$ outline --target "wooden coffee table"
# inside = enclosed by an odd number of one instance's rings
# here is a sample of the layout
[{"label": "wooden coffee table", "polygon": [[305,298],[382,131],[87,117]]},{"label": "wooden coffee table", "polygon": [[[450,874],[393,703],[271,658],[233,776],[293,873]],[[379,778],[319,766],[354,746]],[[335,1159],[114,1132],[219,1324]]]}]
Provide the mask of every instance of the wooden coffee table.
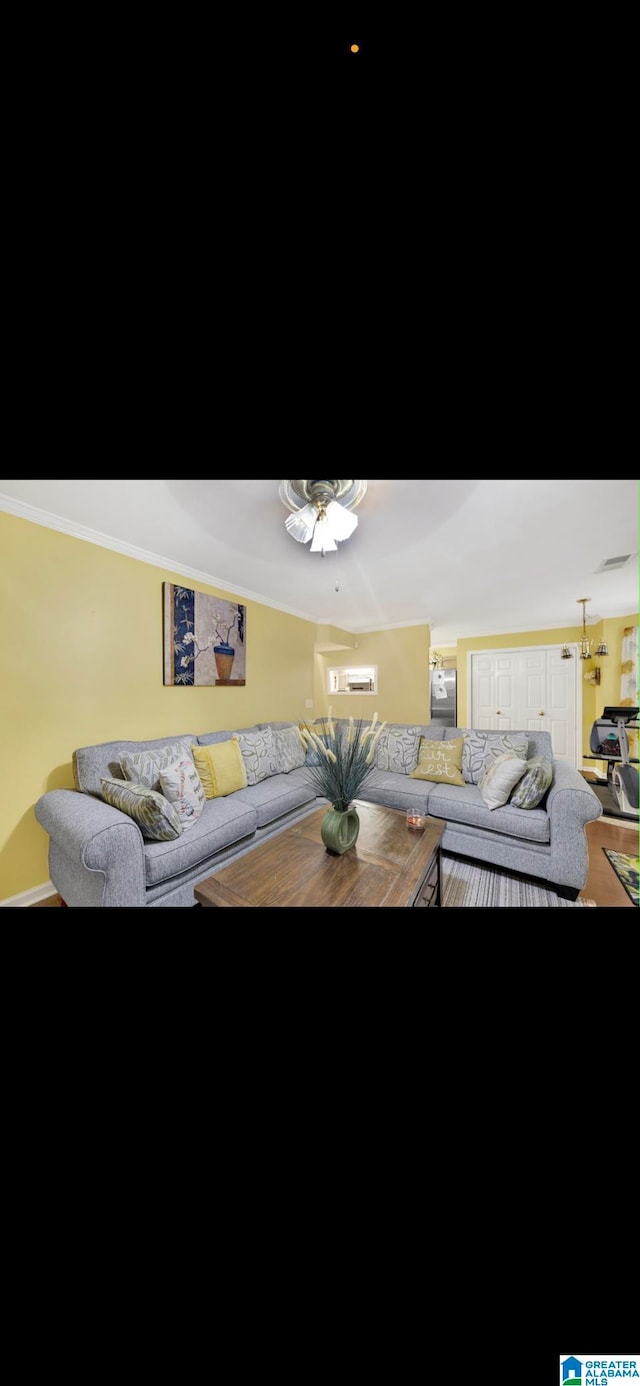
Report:
[{"label": "wooden coffee table", "polygon": [[328,853],[321,839],[320,825],[327,807],[320,808],[216,872],[195,888],[195,898],[201,905],[219,907],[364,906],[427,907],[440,905],[440,842],[446,824],[443,820],[427,818],[425,828],[407,828],[405,812],[356,801],[361,826],[356,846],[339,857]]}]

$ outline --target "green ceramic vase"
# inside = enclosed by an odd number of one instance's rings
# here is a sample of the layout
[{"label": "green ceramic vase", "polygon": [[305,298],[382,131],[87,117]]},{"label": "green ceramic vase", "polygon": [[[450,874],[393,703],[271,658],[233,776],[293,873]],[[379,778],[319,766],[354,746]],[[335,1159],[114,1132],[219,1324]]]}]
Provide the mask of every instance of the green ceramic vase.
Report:
[{"label": "green ceramic vase", "polygon": [[355,845],[359,833],[360,823],[356,809],[352,805],[345,811],[337,810],[333,807],[327,810],[321,824],[321,836],[327,850],[330,854],[340,855],[347,851]]}]

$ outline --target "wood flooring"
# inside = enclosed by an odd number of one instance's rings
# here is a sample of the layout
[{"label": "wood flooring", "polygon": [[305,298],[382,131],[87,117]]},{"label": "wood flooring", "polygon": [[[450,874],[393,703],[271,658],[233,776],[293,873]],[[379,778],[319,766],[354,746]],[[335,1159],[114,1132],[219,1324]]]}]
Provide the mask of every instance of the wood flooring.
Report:
[{"label": "wood flooring", "polygon": [[580,897],[594,899],[597,905],[603,907],[634,907],[633,903],[618,878],[605,854],[603,848],[634,855],[638,853],[638,831],[635,825],[613,826],[611,820],[604,821],[600,819],[588,824],[586,830],[589,849],[589,874],[584,888],[580,893]]}]

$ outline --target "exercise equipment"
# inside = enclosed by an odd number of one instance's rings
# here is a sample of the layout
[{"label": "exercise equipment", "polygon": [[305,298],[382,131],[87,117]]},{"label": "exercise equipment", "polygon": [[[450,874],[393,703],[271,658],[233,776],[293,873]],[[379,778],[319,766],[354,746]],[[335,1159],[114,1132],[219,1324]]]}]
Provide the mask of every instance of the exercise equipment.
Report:
[{"label": "exercise equipment", "polygon": [[628,729],[638,729],[639,707],[608,707],[603,708],[603,715],[594,722],[590,736],[590,748],[593,756],[607,762],[607,783],[619,811],[630,816],[638,816],[639,794],[639,776],[637,765],[631,764],[629,752]]}]

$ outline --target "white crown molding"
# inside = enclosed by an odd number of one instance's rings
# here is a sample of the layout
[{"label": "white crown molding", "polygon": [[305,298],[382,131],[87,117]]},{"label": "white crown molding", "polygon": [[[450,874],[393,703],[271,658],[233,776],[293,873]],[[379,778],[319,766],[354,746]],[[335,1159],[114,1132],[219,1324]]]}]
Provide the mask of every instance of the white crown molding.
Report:
[{"label": "white crown molding", "polygon": [[[421,618],[423,619],[364,627],[349,627],[340,623],[339,628],[346,630],[355,635],[374,634],[383,631],[413,627],[424,626],[430,626],[430,621],[428,617]],[[327,618],[318,624],[338,624],[334,618]]]},{"label": "white crown molding", "polygon": [[[533,631],[542,634],[547,631],[559,629],[581,629],[582,625],[581,621],[547,623],[542,625],[538,622],[518,624],[517,629],[514,630],[513,624],[501,626],[493,626],[490,632],[485,633],[481,631],[461,632],[456,636],[448,635],[438,635],[438,626],[433,626],[432,631],[432,644],[435,645],[448,643],[453,644],[461,640],[478,639],[489,639],[498,634],[511,634],[515,635]],[[590,626],[589,620],[587,621],[587,630]]]},{"label": "white crown molding", "polygon": [[221,589],[229,595],[239,596],[310,622],[318,625],[317,619],[306,612],[273,600],[236,584],[230,585],[228,581],[170,558],[159,555],[21,501],[0,493],[0,509],[28,521],[135,559],[204,584]]},{"label": "white crown molding", "polygon": [[5,899],[0,901],[0,908],[13,906],[14,907],[27,907],[37,903],[49,897],[57,894],[56,888],[50,880],[42,885],[31,888],[14,896]]}]

